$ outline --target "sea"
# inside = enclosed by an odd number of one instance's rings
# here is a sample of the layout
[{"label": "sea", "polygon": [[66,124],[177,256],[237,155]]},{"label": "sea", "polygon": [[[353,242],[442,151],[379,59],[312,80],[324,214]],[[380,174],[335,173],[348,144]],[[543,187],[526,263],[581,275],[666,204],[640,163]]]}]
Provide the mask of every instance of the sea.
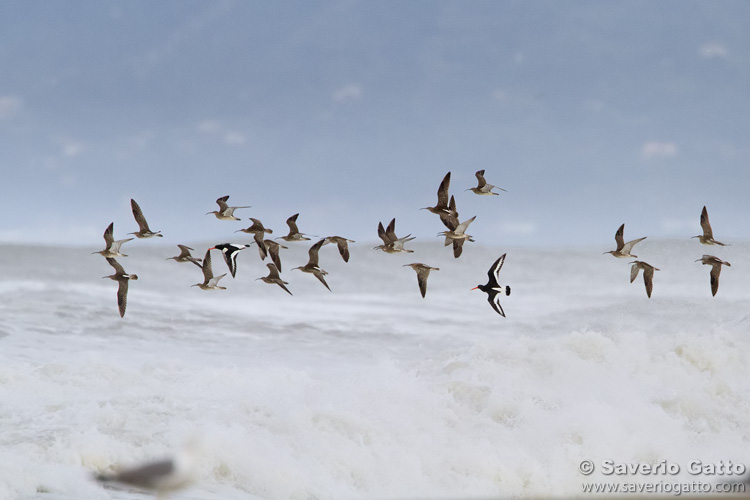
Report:
[{"label": "sea", "polygon": [[[166,259],[179,253],[177,245],[156,238],[125,243],[120,264],[140,279],[130,282],[126,316],[117,314],[117,282],[101,278],[114,272],[94,248],[0,244],[0,499],[70,500],[149,499],[153,493],[98,484],[92,477],[176,454],[189,440],[200,440],[193,483],[171,499],[479,499],[583,496],[586,483],[657,484],[668,494],[679,484],[700,482],[710,488],[743,480],[750,453],[750,242],[710,248],[693,241],[647,239],[633,248],[639,258],[657,267],[651,299],[647,297],[641,275],[631,284],[629,261],[602,254],[609,247],[533,248],[467,243],[460,259],[440,242],[408,242],[414,253],[389,255],[373,249],[377,242],[351,243],[351,260],[345,264],[334,245],[323,246],[319,255],[331,292],[313,276],[291,268],[306,264],[310,242],[289,243],[281,252],[282,274],[294,296],[256,279],[268,273],[254,245],[238,254],[236,278],[222,278],[227,290],[204,291],[190,285],[203,281],[199,267]],[[512,290],[501,302],[507,317],[498,316],[476,285],[486,283],[490,266],[503,253],[507,255],[498,281]],[[708,267],[694,261],[707,252],[732,263],[722,270],[718,294],[711,296]],[[412,261],[440,268],[429,275],[426,298],[420,296]],[[212,251],[215,275],[228,271],[219,251]],[[188,242],[199,258],[216,242]]]}]

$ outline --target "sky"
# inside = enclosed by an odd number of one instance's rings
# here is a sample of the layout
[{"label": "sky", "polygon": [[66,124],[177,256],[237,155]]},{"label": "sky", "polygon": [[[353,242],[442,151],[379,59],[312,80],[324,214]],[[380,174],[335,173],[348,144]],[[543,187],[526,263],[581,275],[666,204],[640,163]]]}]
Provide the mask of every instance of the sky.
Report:
[{"label": "sky", "polygon": [[[299,212],[300,231],[321,236],[334,234],[377,244],[377,222],[397,218],[396,232],[429,241],[443,228],[436,216],[419,208],[434,205],[438,184],[449,170],[461,220],[477,215],[468,232],[487,245],[540,247],[598,245],[611,250],[616,227],[625,222],[625,238],[688,238],[699,233],[700,209],[706,204],[717,240],[748,241],[750,233],[750,3],[739,1],[407,1],[130,1],[0,2],[0,102],[1,242],[103,246],[103,230],[114,221],[116,239],[137,230],[128,200],[136,198],[152,227],[165,233],[164,244],[247,238],[233,233],[257,217],[276,234],[286,234],[285,218]],[[224,194],[232,204],[253,206],[236,212],[242,222],[224,222],[206,214]],[[489,182],[508,190],[499,196],[479,197],[468,191],[481,168]]]}]

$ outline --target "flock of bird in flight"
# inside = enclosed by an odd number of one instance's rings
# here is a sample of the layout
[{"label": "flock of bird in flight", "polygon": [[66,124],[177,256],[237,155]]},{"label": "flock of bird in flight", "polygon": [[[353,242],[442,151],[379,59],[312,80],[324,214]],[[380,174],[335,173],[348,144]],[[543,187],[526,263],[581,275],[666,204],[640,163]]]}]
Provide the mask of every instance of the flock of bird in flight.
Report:
[{"label": "flock of bird in flight", "polygon": [[[444,237],[444,246],[452,246],[454,258],[461,257],[465,241],[474,242],[474,238],[466,232],[476,215],[460,223],[454,196],[449,194],[451,173],[447,172],[438,188],[436,206],[422,208],[438,216],[447,229],[437,234]],[[192,248],[179,243],[180,255],[167,258],[183,263],[189,262],[202,269],[203,281],[192,285],[204,290],[227,289],[218,283],[227,273],[215,276],[212,269],[211,250],[221,251],[232,277],[236,276],[236,260],[240,251],[252,245],[241,243],[221,243],[207,249],[203,258],[196,258],[191,254]],[[270,257],[271,262],[267,263],[268,275],[256,279],[269,284],[276,284],[292,296],[291,291],[286,287],[289,283],[281,278],[282,266],[278,251],[289,247],[264,237],[274,231],[265,227],[260,220],[251,217],[252,225],[234,232],[252,234],[262,260]],[[106,277],[118,282],[117,302],[120,316],[125,314],[129,281],[138,279],[137,274],[128,274],[115,258],[127,256],[120,252],[121,245],[134,238],[114,240],[112,222],[104,232],[105,249],[95,253],[101,254],[114,269],[115,273]],[[348,245],[355,241],[339,236],[327,236],[314,243],[308,250],[309,259],[306,265],[292,268],[313,275],[330,291],[324,276],[328,274],[319,264],[319,251],[325,244],[336,244],[343,260],[348,263],[350,255]],[[485,292],[492,308],[504,318],[505,314],[499,301],[500,297],[510,295],[510,287],[498,284],[498,276],[507,254],[503,254],[493,263],[488,272],[488,282],[473,288]],[[409,234],[399,238],[395,232],[396,221],[394,217],[386,227],[379,221],[377,231],[383,243],[373,248],[388,253],[414,253],[404,245],[415,238]],[[654,271],[660,270],[642,260],[631,261],[630,283],[634,281],[642,269],[647,297],[652,297]],[[638,258],[631,254],[633,246],[647,237],[624,242],[624,223],[615,233],[616,249],[606,252],[618,258]],[[138,238],[162,237],[161,231],[151,231],[138,203],[131,198],[131,208],[140,231],[129,233]],[[712,255],[703,255],[698,261],[711,266],[710,279],[712,295],[716,295],[722,266],[732,264]],[[218,210],[206,212],[223,221],[239,221],[234,212],[251,206],[228,206],[229,195],[217,199]],[[427,281],[430,272],[440,269],[418,262],[403,265],[412,268],[416,273],[421,297],[426,297]],[[696,236],[703,245],[726,245],[714,239],[705,205],[699,219],[704,234]],[[300,232],[297,225],[298,213],[285,220],[290,230],[287,235],[276,238],[289,242],[309,241],[308,235]],[[484,169],[475,173],[478,186],[467,189],[478,195],[499,195],[494,189],[506,190],[487,183],[484,177]]]},{"label": "flock of bird in flight", "polygon": [[[438,188],[436,206],[423,208],[439,216],[447,229],[437,234],[444,237],[445,246],[452,245],[454,258],[460,257],[465,241],[475,241],[466,231],[476,216],[460,223],[454,196],[449,196],[450,179],[451,173],[447,172]],[[204,281],[192,285],[204,290],[227,289],[218,283],[227,273],[215,276],[212,269],[211,250],[221,251],[232,277],[236,276],[236,260],[240,251],[251,246],[251,244],[233,243],[222,243],[209,248],[202,259],[194,257],[191,253],[194,249],[179,243],[180,255],[167,258],[183,263],[189,262],[201,268]],[[257,279],[269,284],[275,284],[291,295],[291,291],[285,286],[289,284],[280,277],[282,266],[278,250],[289,248],[264,236],[273,232],[265,227],[259,219],[251,218],[253,225],[237,231],[252,234],[262,260],[270,257],[271,262],[267,263],[268,275]],[[115,258],[128,256],[120,252],[121,245],[135,238],[114,240],[112,222],[104,232],[105,248],[97,253],[104,256],[116,273],[104,277],[118,282],[117,302],[120,316],[124,317],[127,305],[128,281],[138,279],[137,274],[128,274]],[[308,249],[308,264],[293,269],[312,274],[330,291],[324,276],[328,274],[319,264],[319,251],[324,244],[335,243],[343,260],[348,263],[350,255],[348,245],[355,241],[339,236],[329,236],[319,240]],[[505,316],[498,297],[510,294],[510,286],[500,286],[497,280],[506,255],[502,254],[493,264],[488,272],[489,282],[474,288],[487,293],[489,303],[498,314]],[[380,221],[377,230],[383,244],[373,247],[390,254],[414,252],[404,247],[405,243],[414,239],[410,234],[400,238],[395,233],[395,217],[385,228]],[[132,212],[140,230],[131,234],[138,238],[162,237],[161,231],[152,231],[138,203],[131,198]],[[209,211],[206,215],[213,214],[218,220],[233,221],[242,220],[234,215],[236,209],[252,208],[248,206],[228,206],[229,195],[216,199],[219,210]],[[421,295],[425,297],[429,273],[440,269],[418,262],[404,265],[415,270]],[[294,214],[285,221],[289,228],[288,234],[279,238],[287,242],[309,241],[308,235],[300,232],[297,225],[298,214]],[[467,189],[478,195],[499,195],[493,189],[506,190],[487,183],[484,177],[484,169],[475,173],[478,186]]]},{"label": "flock of bird in flight", "polygon": [[[632,283],[637,277],[642,269],[647,297],[650,298],[652,293],[654,272],[659,269],[643,261],[636,260],[631,263],[630,282]],[[622,224],[615,233],[616,249],[606,252],[618,258],[638,258],[631,254],[633,246],[647,237],[642,237],[628,242],[624,242],[624,224]],[[720,272],[723,265],[731,267],[730,263],[712,255],[704,254],[701,258],[696,260],[702,262],[702,265],[711,265],[710,281],[712,296],[715,296],[718,290]],[[700,224],[703,231],[702,235],[693,236],[692,238],[698,238],[701,244],[710,245],[726,246],[726,244],[714,239],[706,206],[704,206],[700,216]]]}]

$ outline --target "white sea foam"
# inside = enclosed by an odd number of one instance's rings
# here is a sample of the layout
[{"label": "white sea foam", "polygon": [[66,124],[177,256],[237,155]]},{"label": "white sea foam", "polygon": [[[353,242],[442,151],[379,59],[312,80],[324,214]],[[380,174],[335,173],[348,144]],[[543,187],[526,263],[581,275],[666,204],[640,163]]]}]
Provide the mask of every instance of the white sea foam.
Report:
[{"label": "white sea foam", "polygon": [[[126,318],[117,315],[115,282],[100,279],[112,269],[89,249],[48,249],[2,246],[0,296],[0,499],[149,498],[142,493],[102,488],[91,480],[91,474],[167,455],[192,436],[199,435],[204,445],[196,484],[175,498],[466,498],[579,494],[584,477],[577,471],[580,460],[655,463],[663,459],[685,466],[689,460],[748,462],[750,382],[749,246],[739,244],[719,250],[734,266],[723,271],[718,296],[711,297],[707,267],[693,261],[704,252],[699,244],[645,241],[639,245],[639,256],[658,267],[652,299],[647,299],[641,278],[631,285],[627,261],[600,254],[605,248],[569,251],[486,248],[470,243],[458,261],[441,245],[416,245],[414,255],[386,255],[365,244],[353,245],[351,263],[343,263],[332,245],[321,250],[321,265],[329,271],[330,293],[312,276],[290,269],[307,261],[305,243],[282,252],[283,274],[294,296],[254,279],[267,273],[254,247],[239,254],[237,278],[224,277],[225,291],[205,292],[189,286],[202,280],[198,267],[163,260],[174,253],[171,247],[133,245],[122,266],[141,277],[131,284]],[[494,313],[481,292],[468,289],[486,281],[489,265],[503,252],[509,252],[500,278],[513,289],[503,301],[507,319]],[[427,298],[420,297],[414,271],[401,265],[419,261],[441,268],[429,276]],[[226,265],[216,252],[213,270],[223,274]]]}]

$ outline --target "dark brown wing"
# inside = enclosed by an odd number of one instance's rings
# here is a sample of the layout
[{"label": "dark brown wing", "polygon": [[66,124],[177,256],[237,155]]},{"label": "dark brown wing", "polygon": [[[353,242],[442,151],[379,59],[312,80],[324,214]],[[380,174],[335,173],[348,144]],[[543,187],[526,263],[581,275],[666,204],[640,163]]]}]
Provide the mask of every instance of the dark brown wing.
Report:
[{"label": "dark brown wing", "polygon": [[297,213],[287,219],[286,223],[288,226],[290,230],[289,232],[289,236],[299,233],[298,226],[297,228],[296,221],[299,215],[299,213]]},{"label": "dark brown wing", "polygon": [[220,213],[223,213],[229,208],[227,203],[229,196],[230,195],[226,195],[217,199],[216,202],[218,204]]},{"label": "dark brown wing", "polygon": [[417,270],[418,283],[422,298],[426,297],[427,280],[430,272],[430,268],[422,267]]},{"label": "dark brown wing", "polygon": [[133,199],[131,199],[131,204],[132,212],[137,223],[141,231],[146,231],[150,232],[150,230],[147,222],[138,203]]},{"label": "dark brown wing", "polygon": [[266,246],[271,259],[280,272],[282,269],[281,262],[279,256],[279,247],[286,248],[288,247],[280,245],[275,242],[268,240]]},{"label": "dark brown wing", "polygon": [[653,287],[654,268],[650,267],[645,267],[643,270],[643,276],[647,295],[650,299],[652,293]]},{"label": "dark brown wing", "polygon": [[481,189],[482,188],[487,184],[485,179],[484,176],[485,170],[480,170],[475,173],[475,175],[478,181],[478,184],[477,189]]},{"label": "dark brown wing", "polygon": [[324,278],[323,274],[319,271],[317,270],[313,270],[312,273],[330,292],[331,290]]},{"label": "dark brown wing", "polygon": [[124,317],[127,305],[127,299],[128,287],[129,279],[120,279],[118,281],[119,287],[118,285],[117,299],[120,316]]},{"label": "dark brown wing", "polygon": [[463,245],[465,241],[465,239],[456,239],[452,240],[454,258],[459,258],[462,253]]},{"label": "dark brown wing", "polygon": [[702,228],[704,237],[706,238],[713,239],[712,229],[710,224],[706,206],[704,206],[702,210],[700,220],[700,224]]},{"label": "dark brown wing", "polygon": [[[181,258],[187,257],[191,256],[190,251],[194,249],[181,244],[176,245],[180,248],[181,252],[179,256]],[[197,259],[195,260],[199,260],[201,259]]]},{"label": "dark brown wing", "polygon": [[710,274],[710,280],[711,286],[712,296],[715,296],[718,290],[719,284],[719,278],[721,270],[721,264],[713,264]]},{"label": "dark brown wing", "polygon": [[280,279],[280,277],[278,269],[275,264],[271,263],[266,264],[269,270],[269,275],[266,277],[273,279]]},{"label": "dark brown wing", "polygon": [[338,250],[341,256],[345,262],[348,262],[350,255],[348,247],[348,243],[346,239],[340,237],[337,241]]},{"label": "dark brown wing", "polygon": [[103,235],[106,245],[106,249],[109,249],[113,242],[114,242],[113,231],[113,221],[106,229]]},{"label": "dark brown wing", "polygon": [[312,245],[308,251],[309,257],[308,265],[310,266],[319,267],[319,261],[318,254],[320,249],[324,243],[326,239],[322,239]]},{"label": "dark brown wing", "polygon": [[390,242],[386,235],[386,232],[381,221],[378,224],[378,235],[384,243],[387,246]]},{"label": "dark brown wing", "polygon": [[107,262],[114,268],[117,274],[126,274],[123,267],[113,258],[106,258]]},{"label": "dark brown wing", "polygon": [[203,260],[202,267],[201,265],[204,276],[204,279],[206,283],[213,278],[212,265],[210,250],[211,249],[207,250]]},{"label": "dark brown wing", "polygon": [[443,179],[441,183],[437,192],[437,207],[447,207],[449,202],[449,195],[450,177],[452,173],[448,172]]},{"label": "dark brown wing", "polygon": [[261,260],[265,260],[268,253],[266,244],[264,238],[264,232],[255,232],[253,238],[258,247],[259,253]]},{"label": "dark brown wing", "polygon": [[622,249],[624,245],[624,222],[618,229],[615,235],[616,245],[616,250],[618,251],[622,250]]}]

